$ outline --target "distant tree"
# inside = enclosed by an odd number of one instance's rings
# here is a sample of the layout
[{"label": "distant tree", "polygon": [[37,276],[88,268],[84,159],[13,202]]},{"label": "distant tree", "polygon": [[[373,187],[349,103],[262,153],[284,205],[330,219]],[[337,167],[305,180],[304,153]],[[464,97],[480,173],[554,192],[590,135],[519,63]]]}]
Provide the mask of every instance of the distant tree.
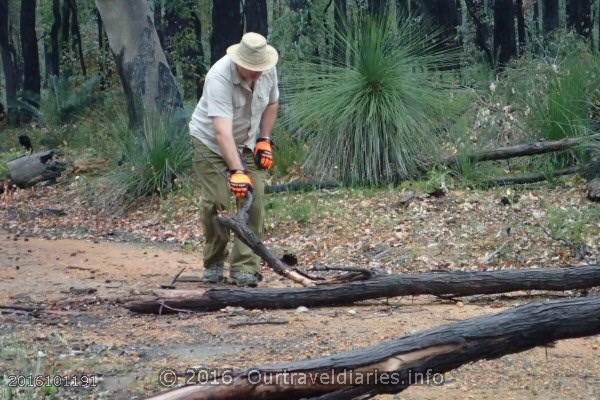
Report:
[{"label": "distant tree", "polygon": [[261,34],[266,37],[268,34],[268,23],[267,0],[245,0],[244,5],[244,13],[245,27],[247,32],[256,32]]},{"label": "distant tree", "polygon": [[243,33],[243,25],[240,0],[213,0],[212,17],[211,53],[211,64],[213,64],[226,54],[227,47],[239,42]]},{"label": "distant tree", "polygon": [[543,29],[544,37],[548,37],[553,31],[559,27],[559,0],[543,0]]},{"label": "distant tree", "polygon": [[473,0],[464,0],[467,11],[473,22],[475,27],[475,38],[477,46],[483,51],[490,66],[494,66],[494,57],[492,51],[488,46],[489,28],[485,21],[487,19],[485,6],[483,1]]},{"label": "distant tree", "polygon": [[79,18],[79,14],[76,0],[65,0],[69,7],[70,13],[71,27],[71,31],[72,51],[76,53],[79,60],[82,73],[85,77],[86,73],[87,75],[85,61],[83,51],[81,32]]},{"label": "distant tree", "polygon": [[567,0],[567,23],[569,28],[575,30],[580,35],[588,39],[592,37],[592,0]]},{"label": "distant tree", "polygon": [[50,34],[50,44],[51,50],[48,59],[49,61],[47,65],[49,71],[49,75],[58,76],[60,75],[60,47],[59,42],[60,28],[62,25],[62,17],[60,9],[60,0],[52,0],[53,23],[52,24]]},{"label": "distant tree", "polygon": [[513,0],[494,0],[494,51],[498,56],[498,65],[503,66],[516,54],[515,29],[515,17]]},{"label": "distant tree", "polygon": [[[20,27],[21,48],[23,60],[23,69],[24,75],[23,88],[25,95],[25,101],[35,108],[39,107],[40,95],[40,71],[36,29],[36,0],[21,0]],[[23,117],[30,119],[33,115],[25,108]]]},{"label": "distant tree", "polygon": [[19,121],[17,95],[19,88],[19,82],[17,70],[17,54],[11,39],[8,0],[0,0],[0,48],[2,59],[3,70],[5,79],[6,100],[6,112],[8,120],[10,126],[16,126]]},{"label": "distant tree", "polygon": [[457,28],[460,22],[459,19],[459,14],[456,0],[424,0],[421,7],[423,7],[426,14],[432,21],[443,29],[448,41],[456,44]]}]

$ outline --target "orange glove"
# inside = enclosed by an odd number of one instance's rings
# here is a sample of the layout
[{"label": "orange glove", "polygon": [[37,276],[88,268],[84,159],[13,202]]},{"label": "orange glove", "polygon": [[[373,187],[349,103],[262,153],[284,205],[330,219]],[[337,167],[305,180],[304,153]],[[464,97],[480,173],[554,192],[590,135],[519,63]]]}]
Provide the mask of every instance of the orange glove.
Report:
[{"label": "orange glove", "polygon": [[255,157],[255,162],[258,168],[268,170],[272,168],[273,164],[273,155],[272,151],[273,143],[270,137],[262,137],[257,140],[254,153]]},{"label": "orange glove", "polygon": [[253,185],[251,180],[246,171],[240,170],[230,170],[229,173],[229,180],[228,178],[229,189],[233,194],[237,198],[245,198],[248,192],[253,189]]}]

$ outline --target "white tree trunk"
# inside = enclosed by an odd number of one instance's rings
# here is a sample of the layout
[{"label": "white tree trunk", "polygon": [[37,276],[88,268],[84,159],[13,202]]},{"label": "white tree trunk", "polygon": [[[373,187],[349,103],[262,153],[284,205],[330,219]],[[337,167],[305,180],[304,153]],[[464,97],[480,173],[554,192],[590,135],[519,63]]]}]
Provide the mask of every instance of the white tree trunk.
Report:
[{"label": "white tree trunk", "polygon": [[182,108],[182,100],[180,92],[160,44],[150,9],[147,0],[96,0],[96,4],[99,11],[107,33],[111,49],[115,56],[125,93],[128,100],[130,122],[138,125],[145,113],[170,114]]}]

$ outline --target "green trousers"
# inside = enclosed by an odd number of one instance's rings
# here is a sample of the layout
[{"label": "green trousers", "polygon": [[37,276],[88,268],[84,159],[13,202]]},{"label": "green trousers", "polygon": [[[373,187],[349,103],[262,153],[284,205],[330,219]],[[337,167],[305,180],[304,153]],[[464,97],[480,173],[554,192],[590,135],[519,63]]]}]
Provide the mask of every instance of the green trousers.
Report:
[{"label": "green trousers", "polygon": [[[227,248],[230,237],[229,230],[218,224],[214,218],[218,211],[228,210],[234,213],[234,198],[228,187],[227,165],[222,157],[212,151],[196,138],[192,137],[192,142],[194,147],[193,160],[193,169],[195,182],[200,188],[202,199],[200,204],[205,237],[204,256],[204,269],[210,269],[223,264],[228,255]],[[254,201],[249,211],[249,217],[248,224],[252,231],[262,238],[263,228],[263,215],[264,189],[267,172],[256,167],[251,150],[245,149],[242,155],[254,187],[253,192]],[[260,259],[253,251],[235,237],[232,247],[230,261],[231,273],[240,272],[258,275]]]}]

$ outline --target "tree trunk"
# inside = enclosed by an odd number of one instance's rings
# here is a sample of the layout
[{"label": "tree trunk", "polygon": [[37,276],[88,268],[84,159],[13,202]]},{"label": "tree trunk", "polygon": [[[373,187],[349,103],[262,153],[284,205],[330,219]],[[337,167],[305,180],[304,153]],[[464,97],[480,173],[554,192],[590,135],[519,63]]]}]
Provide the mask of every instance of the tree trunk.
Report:
[{"label": "tree trunk", "polygon": [[211,38],[211,64],[215,63],[226,54],[227,48],[232,45],[238,43],[241,39],[243,32],[243,26],[241,10],[241,4],[240,0],[213,0],[212,17],[213,28]]},{"label": "tree trunk", "polygon": [[[20,35],[24,67],[24,80],[23,87],[25,100],[32,108],[38,108],[40,100],[40,73],[39,56],[37,42],[37,36],[35,28],[36,24],[36,0],[22,0],[21,3],[20,25],[21,33]],[[31,110],[24,109],[24,113],[29,121],[32,117]]]},{"label": "tree trunk", "polygon": [[346,65],[347,50],[346,47],[347,23],[347,0],[334,0],[334,36],[333,59],[334,63],[341,65]]},{"label": "tree trunk", "polygon": [[9,125],[15,127],[19,121],[19,116],[17,99],[18,85],[16,53],[10,37],[10,24],[9,17],[8,0],[0,0],[0,49],[2,57],[3,70],[5,79],[6,100],[6,113]]},{"label": "tree trunk", "polygon": [[456,39],[457,37],[457,28],[459,24],[459,16],[456,0],[428,0],[421,3],[426,10],[426,14],[433,20],[433,22],[442,28],[447,42],[455,46],[458,44]]},{"label": "tree trunk", "polygon": [[69,0],[63,0],[62,7],[62,13],[61,20],[62,24],[61,29],[61,43],[64,48],[67,49],[69,48],[69,44],[71,29],[71,8],[69,4]]},{"label": "tree trunk", "polygon": [[182,98],[174,77],[167,62],[163,51],[160,45],[148,4],[145,0],[131,0],[127,1],[111,0],[96,0],[97,7],[100,12],[109,40],[110,46],[115,56],[122,83],[128,102],[129,115],[132,126],[138,126],[141,122],[145,112],[150,115],[155,112],[165,116],[170,116],[176,111],[182,110]]},{"label": "tree trunk", "polygon": [[268,32],[268,19],[267,4],[266,0],[246,0],[244,6],[244,15],[246,31],[259,33],[267,38]]},{"label": "tree trunk", "polygon": [[490,66],[494,67],[494,57],[492,52],[488,45],[488,27],[486,21],[487,18],[485,8],[482,2],[475,0],[465,0],[465,3],[468,13],[472,19],[475,26],[476,41],[479,48],[483,51]]},{"label": "tree trunk", "polygon": [[370,299],[414,295],[450,295],[455,297],[482,294],[493,294],[524,290],[555,290],[559,291],[600,286],[600,265],[571,268],[548,268],[509,270],[482,272],[461,272],[381,275],[377,275],[371,279],[340,284],[300,288],[273,288],[239,289],[220,288],[187,290],[155,290],[149,295],[134,296],[126,299],[125,307],[135,312],[146,313],[165,313],[175,310],[202,311],[214,311],[228,306],[241,307],[249,309],[289,309],[301,306],[312,307],[319,307],[351,304],[355,302]]},{"label": "tree trunk", "polygon": [[49,75],[58,77],[60,74],[60,51],[59,38],[60,28],[62,24],[60,8],[60,0],[52,0],[53,21],[50,33],[50,43],[51,49],[49,66],[50,68]]},{"label": "tree trunk", "polygon": [[575,30],[578,34],[587,39],[592,38],[592,0],[567,0],[567,23],[569,28]]},{"label": "tree trunk", "polygon": [[550,34],[559,27],[559,0],[543,0],[543,33],[545,38],[549,38]]},{"label": "tree trunk", "polygon": [[320,358],[254,368],[217,377],[208,384],[187,386],[167,391],[146,400],[222,400],[239,399],[256,400],[281,399],[294,400],[301,399],[342,400],[371,398],[379,394],[401,392],[410,385],[420,383],[415,377],[421,376],[421,384],[440,384],[444,377],[433,375],[444,373],[465,364],[481,360],[488,360],[523,351],[539,346],[548,345],[558,340],[597,335],[600,331],[600,297],[584,298],[523,305],[496,314],[481,316],[427,330],[376,345]]},{"label": "tree trunk", "polygon": [[71,12],[72,25],[71,26],[71,35],[73,43],[73,51],[77,52],[83,76],[87,75],[85,62],[82,47],[82,40],[81,36],[80,25],[78,17],[78,10],[76,0],[66,0],[69,4]]},{"label": "tree trunk", "polygon": [[194,75],[196,91],[196,100],[199,100],[201,98],[203,89],[205,76],[207,72],[205,66],[205,59],[204,52],[202,44],[202,31],[201,18],[196,13],[192,13],[192,21],[194,25],[194,31],[197,45],[198,53],[197,55],[198,61],[195,65]]},{"label": "tree trunk", "polygon": [[524,54],[527,42],[526,33],[526,27],[523,0],[516,0],[516,8],[517,26],[518,36],[519,50],[519,54]]},{"label": "tree trunk", "polygon": [[516,53],[514,13],[514,7],[513,0],[494,0],[494,51],[498,56],[498,66],[502,67],[505,66]]}]

